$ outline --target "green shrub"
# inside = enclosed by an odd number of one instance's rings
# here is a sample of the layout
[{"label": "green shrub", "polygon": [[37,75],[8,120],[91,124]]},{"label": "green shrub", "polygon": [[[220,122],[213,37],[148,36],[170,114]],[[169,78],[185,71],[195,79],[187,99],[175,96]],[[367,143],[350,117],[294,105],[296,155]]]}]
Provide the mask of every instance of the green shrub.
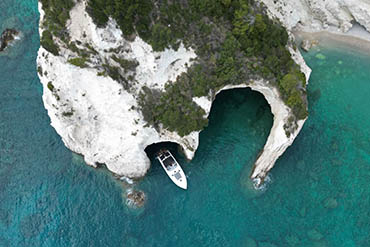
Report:
[{"label": "green shrub", "polygon": [[76,66],[81,67],[79,68],[84,68],[88,67],[86,63],[88,60],[85,58],[71,58],[73,59],[69,59],[68,62],[73,65]]},{"label": "green shrub", "polygon": [[43,31],[40,42],[41,46],[45,48],[45,49],[51,53],[56,56],[59,55],[59,48],[54,42],[53,37],[50,31],[46,30],[44,31]]},{"label": "green shrub", "polygon": [[118,58],[117,56],[113,55],[111,58],[118,63],[119,63],[122,68],[126,71],[134,71],[138,65],[139,65],[137,61],[133,60],[129,60],[122,58]]},{"label": "green shrub", "polygon": [[65,25],[70,16],[69,15],[70,10],[72,9],[75,4],[74,0],[38,0],[41,2],[43,11],[45,12],[45,16],[43,24],[45,29],[52,33],[52,35],[57,37],[62,40],[66,40],[68,39]]},{"label": "green shrub", "polygon": [[61,114],[65,117],[69,117],[73,116],[73,110],[69,112],[64,112]]},{"label": "green shrub", "polygon": [[47,86],[50,91],[53,92],[54,92],[54,87],[51,81],[49,82],[48,82]]},{"label": "green shrub", "polygon": [[41,76],[43,75],[43,71],[41,66],[38,66],[37,69],[38,74]]}]

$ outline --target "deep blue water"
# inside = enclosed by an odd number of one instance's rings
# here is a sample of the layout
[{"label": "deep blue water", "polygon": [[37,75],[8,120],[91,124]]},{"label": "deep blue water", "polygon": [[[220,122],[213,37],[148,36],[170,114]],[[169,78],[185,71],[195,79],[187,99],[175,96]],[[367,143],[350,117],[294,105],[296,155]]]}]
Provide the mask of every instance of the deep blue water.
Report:
[{"label": "deep blue water", "polygon": [[323,47],[320,52],[315,50],[305,55],[306,61],[313,69],[308,90],[310,116],[296,141],[279,160],[271,173],[271,181],[264,192],[257,192],[252,189],[248,176],[255,157],[263,146],[272,124],[272,117],[268,104],[261,95],[248,89],[225,91],[218,96],[212,108],[209,127],[201,133],[200,146],[193,161],[188,163],[177,153],[178,158],[188,176],[188,191],[175,188],[155,161],[147,176],[135,187],[146,192],[147,201],[143,209],[129,209],[125,203],[125,191],[127,187],[113,178],[110,173],[103,169],[96,170],[85,165],[80,158],[67,150],[52,127],[42,103],[42,88],[36,73],[36,55],[39,46],[37,0],[1,0],[0,5],[0,31],[7,26],[19,28],[25,36],[0,59],[0,246],[204,246],[247,246],[251,247],[296,246],[370,247],[370,99],[370,57],[350,49]]}]

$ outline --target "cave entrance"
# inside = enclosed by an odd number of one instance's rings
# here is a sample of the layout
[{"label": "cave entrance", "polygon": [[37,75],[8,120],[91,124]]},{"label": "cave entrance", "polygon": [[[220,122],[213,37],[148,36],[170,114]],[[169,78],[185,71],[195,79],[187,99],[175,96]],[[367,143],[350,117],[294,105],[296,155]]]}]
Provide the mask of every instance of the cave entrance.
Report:
[{"label": "cave entrance", "polygon": [[[262,121],[264,125],[268,126],[268,130],[271,129],[273,122],[273,117],[270,106],[265,98],[263,94],[248,87],[239,87],[223,90],[217,94],[212,104],[211,110],[208,118],[209,120],[209,127],[214,128],[220,128],[220,123],[226,121],[232,124],[243,119],[250,121],[245,121],[245,127],[248,128],[255,127],[254,123],[258,123]],[[247,122],[253,123],[248,125]]]},{"label": "cave entrance", "polygon": [[[197,161],[202,159],[211,160],[215,157],[218,159],[213,163],[218,165],[223,168],[223,164],[233,164],[235,170],[242,180],[250,182],[249,176],[258,155],[263,149],[270,132],[273,125],[273,116],[270,106],[262,93],[248,88],[242,88],[238,87],[221,91],[216,97],[212,104],[211,111],[209,115],[209,122],[208,126],[200,135],[199,147],[197,151]],[[215,165],[213,170],[217,170],[218,166]]]},{"label": "cave entrance", "polygon": [[159,143],[154,143],[152,144],[147,146],[144,151],[145,151],[148,157],[151,161],[152,164],[156,157],[156,155],[161,149],[168,149],[175,157],[179,157],[179,154],[182,154],[182,149],[180,145],[176,143],[172,142],[157,142]]}]

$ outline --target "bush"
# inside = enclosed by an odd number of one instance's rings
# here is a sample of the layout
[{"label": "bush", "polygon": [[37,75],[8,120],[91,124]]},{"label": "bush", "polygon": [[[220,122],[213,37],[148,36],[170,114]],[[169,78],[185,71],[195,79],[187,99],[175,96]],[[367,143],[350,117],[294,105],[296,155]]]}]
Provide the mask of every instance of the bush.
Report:
[{"label": "bush", "polygon": [[129,60],[122,58],[118,58],[118,57],[114,55],[111,57],[115,62],[119,63],[122,68],[126,71],[134,71],[138,65],[139,65],[137,61],[133,60]]},{"label": "bush", "polygon": [[71,58],[73,59],[69,59],[68,62],[73,65],[81,68],[85,68],[88,67],[86,63],[88,60],[85,58]]},{"label": "bush", "polygon": [[305,75],[297,68],[292,71],[284,76],[279,82],[279,86],[282,97],[286,104],[291,108],[298,119],[302,119],[306,118],[308,114],[306,102],[304,101],[302,89],[305,84]]},{"label": "bush", "polygon": [[50,31],[46,30],[44,31],[43,31],[40,42],[41,46],[45,48],[45,49],[51,53],[56,56],[59,55],[59,48],[54,42],[53,37]]},{"label": "bush", "polygon": [[51,81],[49,82],[48,82],[47,86],[50,91],[53,92],[54,91],[54,87]]},{"label": "bush", "polygon": [[69,12],[73,8],[75,4],[74,0],[40,0],[43,9],[45,13],[45,16],[43,24],[46,30],[50,31],[53,35],[61,39],[61,40],[65,40],[69,37],[66,36],[67,33],[65,27],[67,21],[70,17]]},{"label": "bush", "polygon": [[[150,33],[149,28],[151,21],[150,16],[153,6],[152,2],[148,0],[128,0],[124,1],[110,0],[89,0],[88,2],[87,11],[92,18],[95,24],[100,27],[104,27],[107,23],[110,17],[114,18],[122,31],[124,35],[128,36],[133,34],[135,30],[142,36],[146,36]],[[147,40],[149,37],[144,38]]]}]

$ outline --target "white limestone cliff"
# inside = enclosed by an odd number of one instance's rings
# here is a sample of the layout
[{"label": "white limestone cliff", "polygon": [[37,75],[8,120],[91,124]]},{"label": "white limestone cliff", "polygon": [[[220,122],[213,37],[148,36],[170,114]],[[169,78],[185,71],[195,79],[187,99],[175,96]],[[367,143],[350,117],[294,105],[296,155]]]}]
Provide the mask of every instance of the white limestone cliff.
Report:
[{"label": "white limestone cliff", "polygon": [[[268,173],[273,167],[278,159],[293,142],[301,130],[306,119],[297,121],[297,127],[294,132],[292,132],[288,138],[285,132],[284,125],[288,123],[288,120],[292,113],[289,107],[287,107],[281,98],[277,89],[269,84],[269,82],[262,80],[257,81],[251,81],[245,84],[225,86],[216,93],[218,93],[224,90],[238,88],[243,88],[248,87],[263,94],[270,106],[274,118],[272,127],[267,140],[260,154],[257,158],[250,176],[254,181],[256,188],[260,186],[263,182]],[[289,48],[293,58],[297,64],[301,66],[301,71],[306,75],[307,83],[311,72],[311,70],[305,63],[302,56],[299,52]],[[202,97],[193,99],[209,114],[212,102],[205,97]]]},{"label": "white limestone cliff", "polygon": [[317,0],[261,0],[268,8],[271,15],[277,17],[287,29],[292,30],[295,28],[302,31],[311,32],[325,30],[343,32],[349,31],[355,23],[357,23],[364,27],[367,31],[370,31],[370,1],[368,0]]},{"label": "white limestone cliff", "polygon": [[[85,12],[85,2],[83,1],[75,5],[71,12],[71,19],[67,24],[72,40],[77,40],[91,45],[98,52],[101,57],[108,59],[111,54],[107,49],[125,46],[126,58],[134,58],[139,62],[136,78],[138,85],[134,86],[129,93],[118,83],[109,77],[98,76],[95,68],[81,68],[71,65],[66,61],[72,56],[71,51],[61,48],[60,56],[55,56],[40,46],[38,54],[37,63],[43,72],[39,74],[40,80],[43,85],[43,101],[51,120],[51,124],[62,138],[65,145],[73,151],[83,155],[87,164],[95,166],[99,163],[105,164],[109,170],[119,175],[130,177],[143,177],[150,166],[150,162],[144,150],[150,144],[167,141],[178,143],[183,149],[188,159],[192,159],[199,143],[198,132],[193,132],[182,138],[176,133],[170,132],[165,130],[157,131],[145,122],[138,106],[137,97],[141,86],[146,86],[152,88],[163,89],[165,82],[175,80],[177,76],[186,70],[187,65],[191,65],[190,59],[197,57],[192,49],[187,49],[182,46],[176,51],[168,49],[163,52],[153,52],[151,47],[138,37],[132,42],[125,41],[121,36],[121,32],[111,20],[108,27],[103,29],[96,27],[89,16]],[[40,20],[40,35],[42,32],[43,10],[39,2]],[[53,91],[48,88],[49,81],[53,87]]]},{"label": "white limestone cliff", "polygon": [[[97,28],[85,11],[85,0],[77,3],[70,13],[71,18],[67,25],[72,40],[78,40],[91,46],[99,53],[100,59],[108,60],[113,53],[108,50],[120,47],[126,48],[124,54],[126,59],[136,59],[139,63],[135,77],[137,83],[128,91],[110,77],[98,76],[98,70],[93,68],[81,68],[71,65],[66,61],[74,56],[71,51],[61,48],[60,56],[54,56],[41,47],[38,53],[37,64],[43,69],[39,76],[44,88],[43,101],[51,120],[51,124],[60,136],[67,147],[73,151],[83,155],[87,164],[95,166],[99,163],[104,163],[110,171],[122,176],[133,177],[143,177],[150,166],[150,162],[144,150],[150,144],[167,141],[178,143],[183,149],[188,159],[192,159],[199,143],[199,132],[194,131],[186,137],[181,137],[176,133],[162,129],[158,131],[147,124],[138,108],[137,97],[142,86],[163,90],[166,82],[175,80],[177,76],[186,71],[191,64],[196,55],[192,49],[182,46],[176,51],[167,48],[164,52],[153,52],[151,47],[138,37],[130,42],[123,39],[120,31],[116,26],[115,22],[111,20],[106,28]],[[283,125],[287,123],[291,112],[281,99],[278,91],[266,81],[259,80],[236,86],[227,86],[220,90],[238,87],[249,87],[262,93],[270,105],[274,118],[274,123],[266,143],[255,164],[251,177],[256,179],[257,183],[261,182],[281,154],[290,146],[302,127],[304,120],[298,122],[298,128],[287,138]],[[290,49],[293,59],[298,63],[308,79],[310,72],[299,52]],[[206,112],[207,117],[213,102],[207,97],[193,98]],[[40,34],[42,33],[43,11],[39,3],[40,19]]]},{"label": "white limestone cliff", "polygon": [[[311,33],[315,32],[326,31],[337,34],[344,34],[370,41],[370,0],[329,0],[325,1],[315,0],[261,0],[266,6],[269,14],[271,18],[277,18],[287,29],[290,34],[294,31],[302,31]],[[293,141],[303,125],[305,120],[299,121],[297,129],[292,138],[288,138],[282,134],[280,124],[285,121],[281,118],[285,115],[284,110],[279,111],[279,101],[273,102],[275,98],[273,91],[267,89],[265,96],[271,106],[274,117],[274,123],[266,144],[263,151],[256,162],[250,178],[254,178],[257,186],[275,164],[271,161],[277,159]],[[307,82],[311,71],[303,60],[301,54],[290,48],[290,51],[294,59],[301,67],[302,72],[306,74]],[[362,29],[366,29],[365,33]]]}]

